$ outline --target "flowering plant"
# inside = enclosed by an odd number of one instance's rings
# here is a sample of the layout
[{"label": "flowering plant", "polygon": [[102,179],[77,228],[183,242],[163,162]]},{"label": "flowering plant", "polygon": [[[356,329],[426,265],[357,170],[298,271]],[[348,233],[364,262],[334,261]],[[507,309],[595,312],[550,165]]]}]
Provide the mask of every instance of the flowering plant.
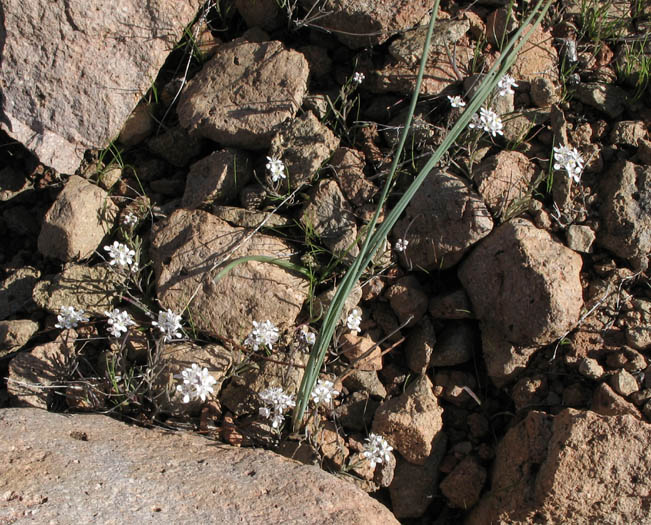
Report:
[{"label": "flowering plant", "polygon": [[244,341],[244,345],[250,347],[256,352],[261,346],[265,346],[267,349],[272,350],[273,344],[277,342],[279,338],[279,330],[271,321],[267,320],[261,323],[253,321],[254,328]]},{"label": "flowering plant", "polygon": [[57,322],[55,325],[56,328],[67,329],[76,328],[79,322],[85,322],[89,321],[89,318],[85,316],[83,310],[77,310],[72,306],[62,306],[60,309],[60,314],[57,315]]},{"label": "flowering plant", "polygon": [[286,394],[281,387],[270,387],[258,393],[261,400],[266,406],[260,408],[259,413],[263,418],[272,419],[272,427],[277,430],[282,423],[286,412],[295,406],[294,396],[290,394]]},{"label": "flowering plant", "polygon": [[180,332],[181,326],[181,316],[176,314],[170,309],[166,311],[159,311],[157,321],[152,322],[152,325],[157,327],[164,336],[164,341],[176,338],[182,338],[182,333]]},{"label": "flowering plant", "polygon": [[362,455],[370,462],[372,468],[375,468],[376,464],[387,463],[390,459],[390,454],[393,449],[383,437],[372,432],[366,440],[366,441]]},{"label": "flowering plant", "polygon": [[122,332],[127,333],[128,327],[137,324],[132,319],[128,312],[115,309],[111,312],[105,310],[104,314],[108,317],[107,321],[109,325],[108,331],[115,337],[120,337]]},{"label": "flowering plant", "polygon": [[188,403],[193,400],[198,399],[204,402],[209,394],[214,392],[213,386],[217,381],[209,372],[207,368],[201,368],[198,364],[194,363],[191,367],[184,369],[181,373],[180,377],[184,381],[175,388],[183,397],[183,403]]}]

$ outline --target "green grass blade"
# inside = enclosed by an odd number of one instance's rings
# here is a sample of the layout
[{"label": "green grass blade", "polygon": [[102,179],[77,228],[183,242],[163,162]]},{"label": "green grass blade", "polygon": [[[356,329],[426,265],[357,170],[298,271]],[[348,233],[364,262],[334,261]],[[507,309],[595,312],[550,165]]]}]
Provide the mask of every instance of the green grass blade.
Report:
[{"label": "green grass blade", "polygon": [[215,283],[223,277],[230,271],[238,265],[251,261],[273,264],[284,269],[302,274],[309,279],[311,276],[310,272],[301,266],[293,263],[287,260],[270,256],[256,255],[250,256],[243,256],[232,261],[227,264],[217,273],[213,279]]}]

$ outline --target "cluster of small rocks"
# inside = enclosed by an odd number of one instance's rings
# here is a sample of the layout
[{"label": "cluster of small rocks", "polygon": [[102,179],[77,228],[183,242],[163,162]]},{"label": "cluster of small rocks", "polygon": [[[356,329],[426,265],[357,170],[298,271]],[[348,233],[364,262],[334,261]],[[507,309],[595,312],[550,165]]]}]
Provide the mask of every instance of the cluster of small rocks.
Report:
[{"label": "cluster of small rocks", "polygon": [[[216,13],[201,11],[199,1],[163,2],[147,11],[135,2],[119,13],[101,1],[94,19],[78,1],[65,8],[43,1],[41,24],[65,28],[61,34],[27,34],[34,24],[12,1],[2,0],[8,36],[0,76],[7,105],[0,127],[18,143],[0,174],[0,221],[13,248],[0,255],[0,368],[8,382],[0,403],[42,408],[94,411],[129,405],[129,416],[147,411],[172,425],[198,415],[203,432],[234,446],[265,446],[297,461],[355,474],[341,477],[388,502],[393,516],[367,497],[359,513],[340,501],[342,512],[369,523],[427,517],[476,523],[580,520],[644,522],[651,463],[646,445],[651,435],[651,298],[647,273],[651,251],[651,108],[632,96],[631,84],[614,85],[615,66],[605,59],[609,48],[577,58],[578,85],[567,103],[560,64],[567,59],[567,42],[577,38],[572,9],[558,26],[536,28],[509,73],[517,80],[516,92],[494,99],[493,110],[504,119],[503,139],[483,142],[429,173],[373,262],[382,272],[367,277],[346,302],[342,320],[357,307],[362,315],[359,334],[342,324],[324,372],[341,394],[328,410],[314,411],[308,427],[309,442],[279,433],[259,412],[259,392],[274,386],[296,395],[308,357],[297,327],[324,313],[336,288],[332,279],[312,291],[304,275],[260,259],[281,259],[318,273],[336,258],[339,272],[360,252],[359,240],[375,208],[397,141],[394,129],[404,121],[405,97],[412,92],[432,1],[390,2],[335,1],[316,23],[330,35],[307,25],[292,39],[286,29],[287,15],[275,0],[235,1],[222,40],[205,27]],[[518,22],[505,8],[482,2],[469,8],[451,2],[441,14],[421,89],[427,100],[419,104],[408,141],[415,168],[443,141],[444,131],[460,115],[447,96],[471,97],[484,66],[490,66]],[[199,9],[199,21],[190,28],[201,48],[201,60],[187,62],[189,75],[160,73],[157,94],[137,101],[130,92],[97,92],[71,79],[72,73],[96,87],[109,79],[142,95]],[[138,243],[140,267],[151,276],[140,289],[128,288],[132,275],[112,268],[102,247],[115,240]],[[213,377],[213,401],[184,403],[174,388],[180,373],[195,363]],[[158,308],[184,314],[186,339],[163,343],[146,329]],[[551,151],[557,144],[576,147],[586,162],[579,184],[559,170],[548,178]],[[253,359],[242,344],[256,320],[272,322],[282,335],[266,355]],[[119,305],[127,305],[139,327],[121,341],[107,339],[101,316]],[[367,433],[383,436],[394,450],[391,459],[372,468],[362,459]],[[149,392],[131,398],[111,381],[125,380],[129,365],[142,372]],[[62,306],[84,310],[94,321],[66,331],[54,327]],[[334,116],[341,95],[356,101],[361,126]],[[47,47],[65,39],[68,50],[49,68]],[[101,33],[135,32],[115,41],[108,61]],[[120,160],[95,152],[116,136]],[[10,493],[0,511],[27,512]],[[273,176],[264,166],[282,159],[282,176]],[[222,275],[225,262],[256,256]],[[303,522],[321,522],[333,514],[315,512]],[[300,13],[308,17],[315,2],[300,0]],[[26,82],[17,82],[14,64],[24,64]],[[145,36],[152,44],[137,51],[132,43]],[[625,498],[614,497],[611,486],[623,483]],[[395,188],[403,191],[411,174],[401,174]],[[44,418],[11,411],[6,418]],[[281,461],[287,476],[299,475]],[[575,479],[588,465],[590,477]],[[549,196],[537,194],[549,181]],[[279,462],[270,455],[256,461]]]}]

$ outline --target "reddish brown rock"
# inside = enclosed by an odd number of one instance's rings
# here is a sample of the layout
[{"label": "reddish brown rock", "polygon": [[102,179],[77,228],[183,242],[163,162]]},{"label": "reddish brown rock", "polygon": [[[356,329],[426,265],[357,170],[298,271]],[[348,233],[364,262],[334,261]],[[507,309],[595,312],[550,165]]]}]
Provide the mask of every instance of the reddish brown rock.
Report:
[{"label": "reddish brown rock", "polygon": [[498,447],[492,474],[492,489],[474,510],[467,521],[471,525],[480,525],[499,522],[512,524],[541,523],[649,523],[648,494],[651,489],[651,450],[648,446],[651,435],[651,426],[630,416],[603,417],[592,412],[567,409],[554,418],[538,412],[531,412],[525,420],[509,430]]},{"label": "reddish brown rock", "polygon": [[[363,336],[359,336],[353,333],[345,333],[341,338],[343,340],[341,351],[342,353],[350,363],[354,363],[354,367],[359,370],[382,370],[382,362],[381,347],[368,337]],[[362,359],[367,353],[368,355]]]},{"label": "reddish brown rock", "polygon": [[502,225],[473,251],[460,268],[459,277],[473,305],[473,311],[483,324],[493,328],[513,344],[524,346],[548,344],[567,333],[577,323],[583,305],[582,290],[579,274],[582,264],[581,257],[552,239],[549,233],[536,227],[526,219],[514,219]]},{"label": "reddish brown rock", "polygon": [[591,409],[595,412],[607,416],[631,415],[637,418],[641,417],[639,412],[634,405],[619,395],[610,387],[605,383],[601,383],[594,391],[592,400]]},{"label": "reddish brown rock", "polygon": [[409,385],[407,389],[402,395],[392,398],[381,405],[376,412],[372,428],[374,433],[382,435],[408,462],[418,465],[424,465],[432,451],[434,440],[441,431],[443,425],[442,418],[443,411],[432,391],[432,384],[426,376],[421,376]]},{"label": "reddish brown rock", "polygon": [[180,98],[177,111],[181,125],[193,134],[210,139],[223,145],[251,149],[264,149],[268,147],[274,134],[282,123],[295,115],[307,91],[308,64],[304,57],[298,52],[286,50],[280,42],[274,41],[259,43],[236,41],[220,47],[217,53],[187,85]]},{"label": "reddish brown rock", "polygon": [[401,324],[407,323],[406,326],[413,326],[421,319],[427,310],[428,304],[428,298],[417,278],[412,275],[408,275],[400,279],[387,290],[385,297],[390,301],[391,307],[398,318]]},{"label": "reddish brown rock", "polygon": [[0,518],[18,522],[35,517],[42,523],[146,522],[177,523],[288,523],[340,525],[399,525],[390,511],[349,482],[343,481],[314,466],[307,466],[265,450],[229,447],[190,433],[171,433],[128,425],[102,415],[55,414],[40,410],[20,409],[3,409],[0,413],[0,460],[5,467],[0,482],[0,493],[14,495],[0,499]]},{"label": "reddish brown rock", "polygon": [[526,208],[531,190],[530,186],[535,173],[535,168],[526,156],[519,152],[504,150],[496,155],[484,159],[473,174],[478,190],[494,217],[513,216],[517,211]]},{"label": "reddish brown rock", "polygon": [[554,83],[558,82],[558,53],[553,45],[554,39],[550,31],[544,29],[539,25],[533,32],[518,55],[509,73],[517,81],[530,82],[541,76],[551,79]]},{"label": "reddish brown rock", "polygon": [[452,507],[468,509],[475,505],[479,499],[479,497],[487,476],[486,470],[472,457],[468,456],[461,461],[445,478],[440,485],[441,491]]},{"label": "reddish brown rock", "polygon": [[63,173],[75,173],[86,149],[103,148],[116,136],[138,100],[150,87],[158,71],[201,5],[201,0],[168,0],[147,4],[137,0],[122,2],[118,10],[112,0],[94,0],[91,9],[86,1],[72,0],[62,3],[45,0],[34,0],[27,6],[19,0],[2,0],[4,36],[0,77],[4,101],[2,129],[38,156],[41,162]]}]

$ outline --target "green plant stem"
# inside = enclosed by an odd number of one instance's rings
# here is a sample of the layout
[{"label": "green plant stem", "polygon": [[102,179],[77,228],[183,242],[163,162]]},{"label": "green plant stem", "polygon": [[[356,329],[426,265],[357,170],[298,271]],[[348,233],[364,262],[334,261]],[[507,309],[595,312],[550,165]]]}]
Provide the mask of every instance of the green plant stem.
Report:
[{"label": "green plant stem", "polygon": [[[387,235],[429,173],[438,163],[469,123],[471,119],[494,89],[498,81],[508,70],[515,60],[519,51],[541,21],[551,4],[551,0],[540,0],[514,36],[504,48],[499,58],[491,68],[464,112],[407,190],[376,231],[373,231],[386,200],[407,136],[421,86],[439,4],[438,0],[434,6],[423,51],[419,72],[409,111],[393,161],[390,174],[385,184],[377,209],[367,229],[367,235],[359,255],[352,264],[339,286],[324,318],[321,329],[311,353],[298,393],[296,406],[293,413],[292,421],[294,431],[298,431],[312,390],[320,372],[329,345],[339,320],[346,299],[379,247],[384,243]],[[532,22],[528,32],[523,35]]]}]

